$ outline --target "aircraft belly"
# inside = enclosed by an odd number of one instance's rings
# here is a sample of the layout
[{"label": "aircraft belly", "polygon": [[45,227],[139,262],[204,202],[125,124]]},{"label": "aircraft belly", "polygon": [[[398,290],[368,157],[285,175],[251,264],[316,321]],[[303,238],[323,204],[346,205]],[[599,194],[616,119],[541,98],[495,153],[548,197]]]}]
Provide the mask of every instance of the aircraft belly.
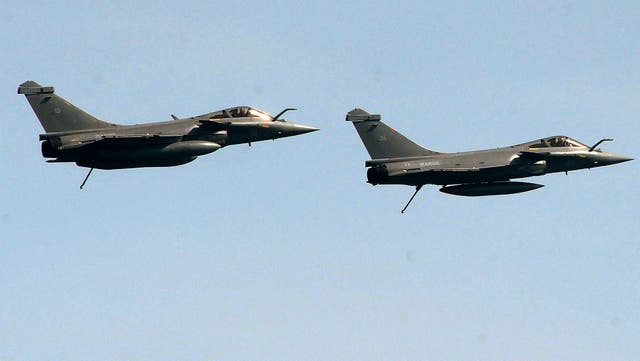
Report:
[{"label": "aircraft belly", "polygon": [[96,154],[98,158],[113,160],[167,159],[170,158],[180,158],[198,156],[213,152],[221,148],[220,144],[204,141],[194,141],[183,141],[160,146],[144,147],[116,148],[104,148],[97,150]]},{"label": "aircraft belly", "polygon": [[427,184],[441,184],[439,185],[466,183],[485,182],[491,181],[506,180],[513,178],[513,172],[507,167],[496,167],[485,169],[466,169],[446,170],[438,169],[409,172],[389,173],[389,180],[396,183],[412,185]]},{"label": "aircraft belly", "polygon": [[427,184],[438,184],[443,185],[500,181],[533,176],[542,175],[547,172],[547,165],[545,161],[516,160],[510,161],[505,161],[501,159],[497,163],[489,164],[482,162],[464,163],[456,159],[448,164],[436,164],[424,167],[424,161],[413,163],[407,162],[403,163],[387,164],[385,169],[387,177],[377,177],[381,183],[414,185]]},{"label": "aircraft belly", "polygon": [[58,152],[58,157],[55,161],[75,162],[80,166],[101,169],[114,169],[148,167],[162,167],[182,165],[191,162],[199,156],[213,152],[222,147],[217,143],[200,140],[190,140],[161,145],[115,147],[115,146],[90,146],[74,148]]},{"label": "aircraft belly", "polygon": [[379,183],[415,185],[424,184],[437,184],[442,185],[485,182],[504,181],[516,178],[521,178],[546,174],[544,165],[538,165],[534,167],[516,167],[508,165],[500,167],[460,169],[442,169],[422,170],[399,172],[390,171],[387,181]]},{"label": "aircraft belly", "polygon": [[163,159],[129,160],[85,160],[75,162],[79,166],[107,170],[131,168],[154,167],[166,167],[182,165],[191,162],[198,157],[194,156],[192,157],[187,157]]}]

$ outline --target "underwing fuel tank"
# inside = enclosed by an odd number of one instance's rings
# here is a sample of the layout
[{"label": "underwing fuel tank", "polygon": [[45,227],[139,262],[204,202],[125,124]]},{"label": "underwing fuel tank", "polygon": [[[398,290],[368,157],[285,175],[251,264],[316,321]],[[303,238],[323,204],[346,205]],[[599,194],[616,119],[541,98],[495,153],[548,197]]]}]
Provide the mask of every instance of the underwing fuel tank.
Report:
[{"label": "underwing fuel tank", "polygon": [[190,140],[188,141],[183,141],[170,144],[152,147],[127,148],[117,149],[111,149],[101,150],[100,155],[105,158],[112,160],[116,159],[121,160],[159,159],[163,159],[173,157],[191,157],[203,155],[213,152],[221,148],[219,144],[212,142],[200,140]]},{"label": "underwing fuel tank", "polygon": [[216,151],[222,147],[218,144],[213,142],[197,140],[192,140],[188,141],[183,141],[176,143],[171,144],[161,149],[163,153],[167,153],[172,155],[193,156],[197,156],[207,154]]},{"label": "underwing fuel tank", "polygon": [[544,186],[545,185],[523,182],[516,182],[507,181],[503,182],[480,183],[474,184],[466,184],[441,187],[440,191],[444,193],[461,196],[470,196],[468,197],[514,194],[534,190]]}]

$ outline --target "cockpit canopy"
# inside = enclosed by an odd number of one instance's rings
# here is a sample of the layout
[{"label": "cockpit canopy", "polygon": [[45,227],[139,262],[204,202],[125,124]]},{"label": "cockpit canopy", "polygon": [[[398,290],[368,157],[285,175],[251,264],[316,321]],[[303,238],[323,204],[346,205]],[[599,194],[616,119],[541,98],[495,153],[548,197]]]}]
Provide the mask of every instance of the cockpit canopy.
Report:
[{"label": "cockpit canopy", "polygon": [[553,136],[555,137],[550,137],[543,139],[536,143],[533,143],[528,147],[532,149],[547,148],[564,147],[577,148],[590,148],[578,141],[566,136]]},{"label": "cockpit canopy", "polygon": [[247,117],[252,118],[258,118],[255,120],[266,121],[272,121],[274,117],[269,114],[258,109],[246,106],[239,106],[225,109],[220,111],[209,114],[209,119],[241,118]]}]

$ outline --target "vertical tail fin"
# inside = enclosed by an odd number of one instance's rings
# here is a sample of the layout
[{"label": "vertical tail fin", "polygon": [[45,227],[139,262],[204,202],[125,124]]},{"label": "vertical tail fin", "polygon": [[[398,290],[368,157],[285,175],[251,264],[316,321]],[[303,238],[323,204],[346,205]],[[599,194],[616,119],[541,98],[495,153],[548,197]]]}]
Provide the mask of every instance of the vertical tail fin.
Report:
[{"label": "vertical tail fin", "polygon": [[19,86],[18,90],[18,94],[24,94],[42,125],[46,132],[57,132],[78,130],[107,128],[115,125],[100,120],[78,108],[64,99],[54,94],[54,87],[44,87],[33,81],[26,81]]},{"label": "vertical tail fin", "polygon": [[372,115],[361,109],[357,108],[350,111],[347,115],[346,120],[353,123],[360,137],[372,159],[391,158],[395,158],[432,155],[439,153],[420,146],[381,121],[381,115]]}]

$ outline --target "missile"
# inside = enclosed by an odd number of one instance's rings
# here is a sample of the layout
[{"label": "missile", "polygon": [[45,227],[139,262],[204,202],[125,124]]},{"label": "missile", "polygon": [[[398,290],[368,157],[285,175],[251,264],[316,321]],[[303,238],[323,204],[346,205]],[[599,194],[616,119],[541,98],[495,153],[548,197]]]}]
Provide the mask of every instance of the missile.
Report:
[{"label": "missile", "polygon": [[473,184],[465,184],[450,186],[445,186],[439,189],[441,192],[454,195],[474,197],[477,196],[485,196],[511,194],[525,192],[537,189],[544,186],[544,185],[532,183],[504,181],[504,182],[477,183]]}]

